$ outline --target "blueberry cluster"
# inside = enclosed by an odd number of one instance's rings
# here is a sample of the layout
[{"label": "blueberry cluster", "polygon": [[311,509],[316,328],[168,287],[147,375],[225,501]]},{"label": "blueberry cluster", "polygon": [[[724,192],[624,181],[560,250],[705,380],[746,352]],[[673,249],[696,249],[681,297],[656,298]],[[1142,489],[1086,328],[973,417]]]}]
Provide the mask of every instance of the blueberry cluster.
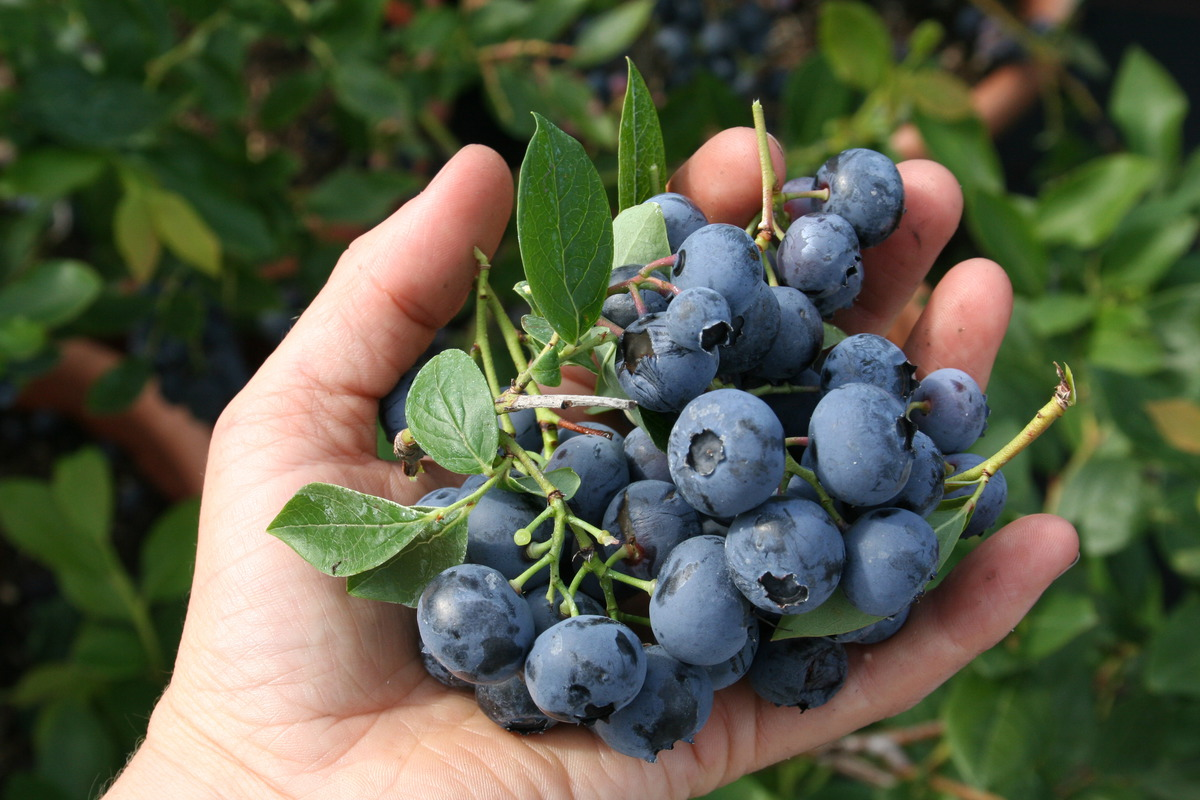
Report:
[{"label": "blueberry cluster", "polygon": [[[774,252],[736,225],[710,224],[693,202],[678,194],[658,195],[673,255],[659,263],[616,268],[603,315],[623,330],[615,367],[619,385],[641,408],[669,422],[669,432],[657,439],[640,425],[624,435],[602,424],[562,438],[546,459],[545,469],[571,468],[580,481],[567,501],[574,519],[597,534],[556,551],[554,525],[541,499],[494,484],[482,494],[468,517],[467,563],[449,568],[428,584],[416,608],[423,655],[430,673],[446,684],[470,689],[486,716],[510,731],[537,734],[559,724],[585,725],[619,752],[651,761],[679,741],[691,741],[711,714],[714,692],[745,678],[762,699],[807,710],[827,702],[846,681],[848,643],[874,644],[896,633],[940,565],[941,545],[928,517],[958,489],[952,477],[980,463],[964,453],[984,431],[989,406],[978,385],[960,369],[939,369],[919,381],[901,349],[881,336],[859,333],[825,347],[825,319],[854,301],[862,280],[860,247],[877,245],[897,227],[904,206],[900,177],[891,161],[873,151],[850,150],[830,160],[816,175],[789,190],[806,196],[780,200],[791,224]],[[829,636],[775,636],[790,618],[813,613],[837,597],[867,622]],[[1005,501],[1000,474],[988,481],[964,535],[980,533],[994,523]],[[421,506],[446,506],[482,489],[482,476],[422,498]],[[531,416],[514,418],[518,444],[540,450],[540,430]],[[548,553],[555,556],[555,579],[544,581]]]}]

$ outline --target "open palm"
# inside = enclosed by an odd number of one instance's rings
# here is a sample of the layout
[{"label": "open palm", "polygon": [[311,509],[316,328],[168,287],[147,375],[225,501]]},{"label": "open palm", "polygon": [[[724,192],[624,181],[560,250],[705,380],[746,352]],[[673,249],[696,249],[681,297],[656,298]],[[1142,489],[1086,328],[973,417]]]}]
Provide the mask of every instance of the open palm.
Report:
[{"label": "open palm", "polygon": [[[147,739],[108,797],[126,797],[600,797],[622,790],[646,797],[690,797],[895,713],[915,703],[1010,630],[1078,551],[1073,528],[1054,516],[1027,517],[992,535],[917,605],[904,631],[887,642],[867,648],[852,647],[847,685],[826,705],[804,713],[763,703],[743,684],[718,692],[713,714],[694,745],[679,745],[653,765],[612,752],[586,729],[560,726],[544,736],[521,737],[505,733],[482,715],[469,694],[451,691],[427,676],[418,656],[414,616],[410,609],[349,597],[341,580],[322,575],[264,529],[297,489],[315,480],[411,503],[437,483],[431,474],[414,483],[374,453],[376,404],[462,304],[474,278],[476,245],[490,254],[503,235],[513,201],[510,172],[495,152],[469,146],[452,159],[426,191],[348,249],[321,294],[218,422],[207,467],[194,584],[174,677],[152,717]],[[957,225],[962,203],[957,185],[947,171],[927,161],[903,164],[909,210],[899,231],[866,255],[866,283],[858,305],[837,320],[847,330],[885,331],[907,302]],[[924,370],[960,366],[985,384],[1011,309],[1011,291],[1001,268],[978,259],[958,265],[939,283],[904,349]],[[672,187],[695,198],[713,221],[745,222],[761,200],[753,132],[733,129],[713,138],[676,175]]]}]

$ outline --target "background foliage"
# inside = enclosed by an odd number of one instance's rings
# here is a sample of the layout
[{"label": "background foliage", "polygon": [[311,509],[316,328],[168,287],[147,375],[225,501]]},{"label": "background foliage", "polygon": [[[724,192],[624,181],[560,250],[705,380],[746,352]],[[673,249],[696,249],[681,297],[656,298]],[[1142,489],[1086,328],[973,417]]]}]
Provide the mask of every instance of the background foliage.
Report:
[{"label": "background foliage", "polygon": [[[151,378],[200,417],[212,420],[326,276],[347,236],[377,221],[418,189],[460,143],[484,140],[516,163],[540,113],[584,142],[616,198],[614,161],[624,53],[631,52],[659,99],[668,165],[674,165],[716,128],[749,122],[748,93],[762,94],[794,175],[810,174],[825,156],[850,145],[890,149],[896,129],[914,124],[931,155],[956,172],[968,203],[963,228],[940,266],[980,253],[1006,265],[1017,293],[1016,313],[990,385],[991,428],[980,447],[1009,439],[1054,384],[1053,359],[1073,365],[1083,402],[1008,468],[1009,515],[1055,510],[1079,526],[1084,554],[1010,637],[913,710],[831,747],[737,782],[714,798],[865,797],[1200,798],[1200,591],[1200,254],[1200,155],[1184,141],[1189,96],[1160,62],[1136,45],[1108,65],[1079,36],[1013,31],[1025,54],[1043,66],[1047,86],[1032,166],[1018,171],[971,111],[965,71],[946,67],[954,32],[931,17],[898,27],[865,3],[825,2],[806,10],[808,42],[785,61],[759,31],[780,32],[784,15],[750,19],[752,3],[714,4],[694,27],[650,0],[493,0],[487,3],[317,2],[145,0],[53,2],[0,3],[0,382],[8,447],[46,430],[10,406],[26,382],[48,369],[65,337],[88,336],[115,345],[126,357],[88,396],[93,411],[110,412],[128,404]],[[117,535],[128,503],[123,460],[103,444],[68,439],[44,467],[6,456],[0,496],[5,615],[13,620],[0,697],[0,798],[81,798],[95,793],[136,742],[173,656],[188,585],[197,503],[154,504],[136,532]],[[687,59],[667,58],[671,29],[693,37]],[[1096,102],[1085,87],[1107,69],[1108,98]],[[738,36],[724,45],[708,23],[718,18]],[[517,257],[512,243],[503,246],[497,268]]]}]

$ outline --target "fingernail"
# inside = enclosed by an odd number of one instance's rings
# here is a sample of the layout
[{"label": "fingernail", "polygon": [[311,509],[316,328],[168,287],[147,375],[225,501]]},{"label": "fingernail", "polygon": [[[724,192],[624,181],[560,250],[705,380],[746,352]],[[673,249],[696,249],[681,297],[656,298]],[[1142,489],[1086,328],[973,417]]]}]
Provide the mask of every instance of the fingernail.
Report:
[{"label": "fingernail", "polygon": [[1075,558],[1056,576],[1056,580],[1069,571],[1080,562],[1081,558],[1081,553],[1077,551]]}]

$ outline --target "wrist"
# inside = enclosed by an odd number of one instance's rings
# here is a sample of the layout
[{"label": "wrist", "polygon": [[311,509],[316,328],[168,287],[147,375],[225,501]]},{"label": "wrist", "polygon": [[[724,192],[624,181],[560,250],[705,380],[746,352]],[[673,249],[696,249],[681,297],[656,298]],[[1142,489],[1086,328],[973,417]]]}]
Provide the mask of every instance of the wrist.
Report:
[{"label": "wrist", "polygon": [[176,800],[204,800],[233,797],[282,797],[279,793],[212,738],[188,722],[186,716],[177,712],[172,706],[169,688],[152,713],[146,737],[102,796],[102,800],[138,800],[168,796]]}]

